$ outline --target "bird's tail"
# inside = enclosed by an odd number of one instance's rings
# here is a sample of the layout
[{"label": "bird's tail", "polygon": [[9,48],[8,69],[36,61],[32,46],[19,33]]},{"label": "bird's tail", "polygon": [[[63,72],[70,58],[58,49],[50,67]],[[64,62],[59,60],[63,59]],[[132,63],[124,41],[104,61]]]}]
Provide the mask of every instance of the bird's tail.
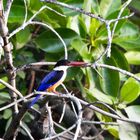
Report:
[{"label": "bird's tail", "polygon": [[30,108],[37,102],[41,95],[39,93],[32,101],[29,105],[29,109]]}]

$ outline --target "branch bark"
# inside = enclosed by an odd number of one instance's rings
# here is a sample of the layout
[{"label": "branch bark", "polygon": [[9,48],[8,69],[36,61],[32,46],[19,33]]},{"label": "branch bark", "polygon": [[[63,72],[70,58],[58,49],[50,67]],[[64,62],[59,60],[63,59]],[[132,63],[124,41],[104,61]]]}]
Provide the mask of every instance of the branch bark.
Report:
[{"label": "branch bark", "polygon": [[[2,37],[4,43],[3,48],[4,52],[4,56],[6,60],[6,68],[8,76],[9,82],[10,85],[14,87],[12,88],[16,88],[16,84],[15,80],[16,74],[14,70],[15,69],[13,64],[12,49],[12,44],[13,43],[9,42],[8,35],[8,29],[6,21],[7,17],[5,18],[4,16],[3,5],[3,1],[1,0],[0,3],[1,6],[0,9],[1,7],[0,12],[0,34]],[[17,96],[13,91],[9,90],[11,98],[11,102],[12,102],[16,101],[17,97]],[[13,113],[16,113],[14,114],[18,113],[18,108],[17,104],[16,104],[13,109]],[[10,8],[10,5],[12,4],[12,0],[7,2],[11,2],[11,3],[10,3],[8,4]]]}]

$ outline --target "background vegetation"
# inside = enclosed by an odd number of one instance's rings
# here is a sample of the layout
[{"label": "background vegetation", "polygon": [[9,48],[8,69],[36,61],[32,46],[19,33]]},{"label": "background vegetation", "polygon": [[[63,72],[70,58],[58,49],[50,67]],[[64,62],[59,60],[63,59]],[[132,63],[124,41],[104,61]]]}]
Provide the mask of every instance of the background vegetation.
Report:
[{"label": "background vegetation", "polygon": [[[77,97],[88,102],[105,111],[116,115],[122,118],[128,118],[133,122],[131,123],[117,120],[113,118],[89,109],[85,116],[83,118],[92,122],[96,120],[100,124],[87,125],[89,126],[83,124],[82,128],[97,131],[93,133],[88,132],[84,134],[82,139],[89,136],[95,136],[96,139],[115,140],[138,140],[140,137],[139,125],[140,111],[140,101],[139,97],[140,91],[139,75],[140,55],[140,33],[139,29],[140,21],[140,0],[127,1],[131,3],[125,8],[126,1],[117,0],[64,0],[59,2],[81,8],[85,11],[90,12],[106,20],[117,19],[120,12],[123,9],[121,17],[129,16],[134,11],[134,16],[119,20],[114,32],[112,35],[111,54],[109,59],[106,54],[100,59],[98,63],[114,66],[123,70],[123,72],[112,69],[104,68],[100,65],[95,68],[72,68],[68,71],[68,75],[64,83],[69,92],[71,92]],[[104,53],[108,43],[108,31],[104,22],[100,20],[70,9],[59,6],[56,4],[50,4],[36,0],[14,0],[12,4],[7,22],[9,33],[7,36],[13,47],[12,52],[13,65],[16,72],[16,87],[25,97],[36,89],[40,81],[46,73],[52,70],[52,66],[43,66],[39,65],[33,66],[28,64],[39,62],[55,62],[63,58],[65,58],[66,54],[63,43],[55,32],[45,27],[47,25],[56,31],[66,44],[68,51],[68,60],[81,60],[92,64]],[[44,138],[44,136],[35,136],[34,131],[36,131],[35,126],[30,127],[32,122],[37,122],[35,115],[31,110],[24,117],[23,121],[23,126],[18,129],[19,133],[16,139],[29,139],[29,135],[25,132],[31,132],[32,136],[36,139]],[[13,108],[9,108],[0,111],[0,135],[2,138],[5,132],[6,133],[15,114]],[[6,52],[3,48],[3,43],[4,37],[1,32],[0,63],[0,77],[3,81],[8,82],[13,86],[9,81],[10,81],[6,56]],[[2,84],[0,84],[0,105],[1,107],[5,106],[11,102],[16,101],[11,99],[8,88]],[[61,111],[59,115],[54,113],[53,118],[57,123]],[[65,120],[60,124],[66,128],[70,127],[70,123],[67,127]],[[60,86],[57,90],[65,94],[66,91]],[[110,27],[111,31],[112,31],[116,22],[111,22]],[[131,73],[134,73],[138,79],[131,78]],[[8,1],[4,0],[3,3],[5,10]],[[44,5],[49,6],[40,12],[39,11]],[[19,103],[18,110],[22,110],[22,103]],[[55,128],[56,132],[60,133],[62,130]],[[21,27],[19,31],[14,33],[18,27]],[[30,20],[34,14],[33,20]],[[29,131],[25,131],[24,127]],[[88,114],[91,115],[88,119]],[[34,21],[38,22],[36,25]],[[38,106],[35,107],[39,110]],[[114,122],[111,124],[107,123]],[[106,123],[105,125],[101,123]]]}]

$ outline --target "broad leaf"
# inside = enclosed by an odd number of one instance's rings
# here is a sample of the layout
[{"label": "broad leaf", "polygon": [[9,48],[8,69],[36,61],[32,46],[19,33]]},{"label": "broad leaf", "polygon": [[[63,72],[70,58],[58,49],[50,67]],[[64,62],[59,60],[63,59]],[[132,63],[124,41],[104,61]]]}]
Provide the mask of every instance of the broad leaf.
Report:
[{"label": "broad leaf", "polygon": [[128,116],[131,120],[138,121],[140,122],[139,117],[140,119],[140,105],[131,105],[133,106],[129,106],[125,108],[125,110]]},{"label": "broad leaf", "polygon": [[[100,72],[102,76],[102,78],[100,78],[101,84],[102,89],[105,93],[114,97],[117,97],[120,83],[119,73],[116,71],[105,68],[101,68]],[[112,58],[107,59],[106,57],[103,62],[108,65],[111,65],[116,66],[115,60],[111,57]]]},{"label": "broad leaf", "polygon": [[9,93],[5,92],[0,92],[0,104],[2,104],[10,100],[10,96]]},{"label": "broad leaf", "polygon": [[74,39],[71,44],[72,48],[73,48],[81,55],[84,60],[90,60],[91,56],[91,55],[88,51],[87,47],[87,43],[86,45],[82,40],[78,39]]},{"label": "broad leaf", "polygon": [[140,93],[140,83],[134,79],[133,78],[129,78],[124,84],[121,89],[120,94],[120,102],[124,103],[125,104],[131,103],[133,101],[137,98],[138,98],[138,97]]},{"label": "broad leaf", "polygon": [[138,135],[136,127],[134,124],[122,121],[118,121],[119,123],[119,136],[120,140],[138,140]]},{"label": "broad leaf", "polygon": [[[104,102],[111,105],[115,102],[115,98],[112,97],[112,96],[104,94],[104,93],[95,88],[91,89],[90,90],[85,88],[85,90],[87,94],[88,97],[92,97],[93,99],[93,97],[98,100],[102,102]],[[91,99],[89,100],[93,102]]]},{"label": "broad leaf", "polygon": [[[82,8],[82,6],[84,2],[84,0],[64,0],[66,1],[63,0],[59,0],[62,1],[64,3],[70,4],[71,5],[75,7]],[[69,16],[73,16],[79,14],[79,13],[73,10],[71,10],[68,8],[64,8],[63,10],[66,15]]]},{"label": "broad leaf", "polygon": [[125,70],[129,71],[130,68],[129,67],[127,60],[122,52],[123,51],[118,50],[120,49],[116,47],[118,46],[112,46],[111,50],[111,54],[115,61],[118,67]]},{"label": "broad leaf", "polygon": [[139,46],[140,42],[139,31],[137,26],[130,22],[127,22],[124,24],[123,25],[118,33],[118,35],[115,35],[117,36],[113,39],[113,43],[115,43],[124,48],[128,50],[136,49],[140,49],[140,44]]},{"label": "broad leaf", "polygon": [[[24,6],[20,5],[12,5],[10,12],[9,18],[8,19],[8,23],[22,23],[24,20],[25,14],[25,10]],[[28,11],[28,14],[30,14],[32,13]]]},{"label": "broad leaf", "polygon": [[138,65],[140,64],[140,52],[138,51],[129,51],[125,53],[125,56],[129,64]]},{"label": "broad leaf", "polygon": [[23,30],[22,30],[16,34],[16,44],[17,42],[16,47],[18,49],[22,48],[29,40],[30,40],[31,36],[30,30],[28,26],[27,28],[26,28]]},{"label": "broad leaf", "polygon": [[[8,82],[8,78],[5,76],[1,78],[0,79],[1,79],[6,82]],[[4,85],[0,83],[0,89],[2,89],[6,87]]]},{"label": "broad leaf", "polygon": [[101,0],[100,5],[100,10],[101,16],[103,16],[105,18],[112,13],[118,10],[119,8],[120,10],[121,4],[121,0]]},{"label": "broad leaf", "polygon": [[12,113],[11,109],[8,109],[4,110],[3,118],[5,119],[9,119],[11,117]]},{"label": "broad leaf", "polygon": [[[50,31],[46,31],[42,33],[34,40],[37,46],[41,49],[46,52],[53,53],[64,52],[64,47],[62,43],[58,37],[59,36],[56,36],[53,32],[49,30]],[[78,37],[77,33],[70,29],[64,28],[60,28],[56,29],[57,33],[63,38],[65,43],[66,43],[66,44],[68,47],[75,38],[79,38],[79,35]]]}]

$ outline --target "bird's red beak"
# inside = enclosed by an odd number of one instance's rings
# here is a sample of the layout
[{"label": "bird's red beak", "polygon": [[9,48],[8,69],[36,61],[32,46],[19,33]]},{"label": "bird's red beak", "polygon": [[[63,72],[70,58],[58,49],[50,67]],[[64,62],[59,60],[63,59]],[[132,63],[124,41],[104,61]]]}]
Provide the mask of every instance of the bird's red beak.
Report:
[{"label": "bird's red beak", "polygon": [[83,67],[87,65],[89,63],[84,62],[72,61],[67,65],[75,67]]}]

